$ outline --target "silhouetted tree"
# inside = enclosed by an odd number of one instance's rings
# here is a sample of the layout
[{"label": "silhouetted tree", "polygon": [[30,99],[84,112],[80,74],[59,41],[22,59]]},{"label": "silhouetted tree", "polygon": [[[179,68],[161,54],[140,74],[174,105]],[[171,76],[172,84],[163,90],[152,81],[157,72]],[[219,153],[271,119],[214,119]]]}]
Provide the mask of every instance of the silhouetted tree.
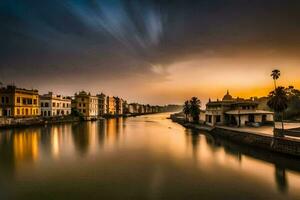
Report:
[{"label": "silhouetted tree", "polygon": [[183,111],[185,115],[186,119],[187,122],[188,120],[188,116],[190,113],[190,102],[189,101],[185,101],[183,108]]},{"label": "silhouetted tree", "polygon": [[283,133],[284,128],[283,119],[284,115],[284,111],[287,109],[288,105],[288,99],[285,88],[280,86],[273,90],[275,91],[270,92],[269,97],[269,101],[268,99],[267,105],[277,113],[281,113],[282,131]]},{"label": "silhouetted tree", "polygon": [[200,112],[201,102],[197,97],[192,97],[190,101],[190,113],[193,119],[193,122],[199,122],[199,116]]},{"label": "silhouetted tree", "polygon": [[280,75],[280,70],[276,69],[274,69],[271,74],[272,79],[273,77],[275,89],[277,88],[276,84],[276,80],[280,77],[281,73]]}]

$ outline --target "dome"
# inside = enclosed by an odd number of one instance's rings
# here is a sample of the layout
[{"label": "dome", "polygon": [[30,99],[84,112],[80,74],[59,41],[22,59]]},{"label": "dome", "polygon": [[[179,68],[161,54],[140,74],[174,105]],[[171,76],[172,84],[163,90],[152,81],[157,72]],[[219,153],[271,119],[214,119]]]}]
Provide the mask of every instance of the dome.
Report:
[{"label": "dome", "polygon": [[233,99],[231,95],[230,96],[228,89],[227,92],[224,96],[222,100],[225,101],[232,100]]}]

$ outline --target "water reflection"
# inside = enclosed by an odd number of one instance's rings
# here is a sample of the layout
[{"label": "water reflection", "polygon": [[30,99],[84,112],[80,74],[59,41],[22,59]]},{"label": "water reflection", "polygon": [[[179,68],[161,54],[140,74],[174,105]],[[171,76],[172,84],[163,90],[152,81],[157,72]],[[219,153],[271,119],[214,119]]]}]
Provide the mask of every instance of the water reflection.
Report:
[{"label": "water reflection", "polygon": [[38,159],[39,150],[37,149],[39,148],[40,136],[41,134],[39,130],[33,130],[35,131],[27,132],[19,132],[13,135],[12,142],[13,140],[13,150],[16,163],[20,163],[24,161],[34,161]]},{"label": "water reflection", "polygon": [[72,136],[75,147],[77,151],[83,155],[87,152],[90,139],[89,140],[90,134],[90,124],[94,122],[89,122],[87,123],[81,123],[72,125]]},{"label": "water reflection", "polygon": [[282,192],[287,192],[288,184],[287,178],[286,175],[286,171],[285,169],[275,165],[275,178],[277,185],[278,189]]},{"label": "water reflection", "polygon": [[[297,191],[300,187],[300,161],[298,160],[236,144],[206,133],[182,128],[160,116],[154,117],[143,117],[124,119],[124,118],[103,120],[96,122],[73,123],[48,126],[18,129],[2,130],[0,136],[0,188],[7,187],[14,191],[17,184],[24,176],[33,181],[32,190],[34,190],[34,181],[46,173],[54,176],[60,171],[65,174],[70,169],[74,169],[74,174],[70,177],[70,181],[77,178],[79,172],[84,171],[84,181],[95,183],[108,184],[108,180],[119,180],[122,186],[128,184],[129,188],[140,187],[149,183],[143,183],[143,179],[132,183],[137,185],[129,185],[128,181],[136,180],[130,169],[143,169],[139,176],[144,177],[147,181],[150,175],[147,170],[152,174],[153,170],[159,168],[159,176],[164,178],[167,185],[160,183],[156,191],[165,192],[164,188],[171,187],[173,193],[179,190],[179,186],[183,184],[190,185],[200,185],[208,191],[212,183],[217,190],[233,183],[230,175],[243,179],[242,185],[252,191],[256,183],[265,188],[267,198],[278,192],[286,197],[298,197]],[[183,173],[184,181],[177,184],[173,181],[174,175],[172,169],[177,174]],[[117,172],[122,177],[125,173],[127,177],[118,179]],[[227,193],[231,190],[220,190],[219,193]],[[98,175],[98,179],[94,178],[94,172]],[[60,181],[66,181],[62,176]],[[238,184],[234,187],[243,187]],[[102,183],[102,178],[107,181]],[[48,182],[45,178],[42,182]],[[144,187],[143,192],[148,190]],[[202,177],[197,180],[197,176]],[[77,184],[81,184],[80,180]]]}]

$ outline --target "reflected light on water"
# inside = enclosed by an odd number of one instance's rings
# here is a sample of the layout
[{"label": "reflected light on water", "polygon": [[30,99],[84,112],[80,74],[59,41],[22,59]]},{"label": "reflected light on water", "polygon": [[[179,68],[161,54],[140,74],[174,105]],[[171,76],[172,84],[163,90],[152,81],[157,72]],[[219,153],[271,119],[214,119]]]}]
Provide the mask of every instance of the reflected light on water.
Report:
[{"label": "reflected light on water", "polygon": [[[110,199],[121,197],[125,199],[132,199],[134,194],[144,199],[149,197],[154,198],[169,196],[182,199],[198,199],[202,197],[212,199],[227,198],[238,199],[247,194],[247,199],[291,199],[300,198],[300,160],[292,159],[232,143],[204,132],[199,132],[186,129],[166,119],[167,114],[157,114],[148,116],[102,120],[95,122],[87,122],[62,124],[43,127],[3,130],[0,135],[0,176],[8,189],[18,197],[22,197],[26,194],[46,194],[51,191],[58,190],[57,182],[62,182],[63,194],[52,193],[55,197],[64,199],[64,194],[82,197],[92,192],[96,197]],[[37,192],[36,185],[41,186]],[[22,184],[27,181],[26,188]],[[15,176],[5,176],[11,173]],[[210,189],[214,187],[214,193]],[[194,195],[190,196],[191,191]]]},{"label": "reflected light on water", "polygon": [[32,132],[21,132],[13,135],[13,147],[15,159],[16,163],[21,163],[24,161],[34,161],[38,159],[39,151],[40,133],[36,131]]}]

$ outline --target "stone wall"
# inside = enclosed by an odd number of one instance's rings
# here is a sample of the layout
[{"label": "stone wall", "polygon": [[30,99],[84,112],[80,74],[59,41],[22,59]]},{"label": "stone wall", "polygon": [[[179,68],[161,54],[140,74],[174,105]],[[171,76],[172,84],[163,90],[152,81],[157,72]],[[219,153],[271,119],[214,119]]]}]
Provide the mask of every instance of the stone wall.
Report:
[{"label": "stone wall", "polygon": [[72,122],[79,121],[81,120],[77,117],[71,116],[61,116],[59,117],[44,118],[40,117],[24,118],[0,118],[0,128],[20,127],[23,126],[42,125],[46,124],[59,123]]},{"label": "stone wall", "polygon": [[276,152],[287,154],[295,156],[300,156],[300,140],[298,140],[287,138],[275,138],[271,136],[267,135],[258,134],[243,132],[236,131],[220,128],[216,128],[212,130],[212,134],[218,136],[222,137],[235,142],[255,147],[260,148],[271,151]]}]

